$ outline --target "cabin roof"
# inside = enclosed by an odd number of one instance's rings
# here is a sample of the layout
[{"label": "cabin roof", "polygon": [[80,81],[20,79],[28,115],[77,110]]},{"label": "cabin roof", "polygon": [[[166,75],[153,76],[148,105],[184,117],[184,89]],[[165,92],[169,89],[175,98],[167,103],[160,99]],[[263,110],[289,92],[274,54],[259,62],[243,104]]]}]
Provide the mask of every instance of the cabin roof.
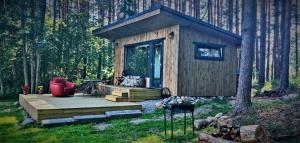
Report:
[{"label": "cabin roof", "polygon": [[93,33],[94,35],[113,40],[120,38],[125,37],[156,30],[167,27],[175,25],[179,25],[195,29],[200,31],[206,34],[219,37],[227,41],[232,42],[235,44],[241,44],[241,36],[208,23],[190,16],[184,14],[170,8],[160,5],[156,5],[150,9],[119,21],[113,23],[94,30]]}]

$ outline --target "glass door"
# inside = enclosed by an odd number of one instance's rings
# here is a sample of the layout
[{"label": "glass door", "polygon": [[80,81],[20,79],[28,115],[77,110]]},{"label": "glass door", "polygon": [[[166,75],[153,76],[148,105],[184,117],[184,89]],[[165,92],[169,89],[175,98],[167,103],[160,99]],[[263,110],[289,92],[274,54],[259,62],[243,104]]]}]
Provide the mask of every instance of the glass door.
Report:
[{"label": "glass door", "polygon": [[153,48],[153,68],[152,75],[153,73],[152,82],[152,86],[155,87],[162,87],[162,42],[158,42],[160,43],[155,43],[153,46],[154,50]]}]

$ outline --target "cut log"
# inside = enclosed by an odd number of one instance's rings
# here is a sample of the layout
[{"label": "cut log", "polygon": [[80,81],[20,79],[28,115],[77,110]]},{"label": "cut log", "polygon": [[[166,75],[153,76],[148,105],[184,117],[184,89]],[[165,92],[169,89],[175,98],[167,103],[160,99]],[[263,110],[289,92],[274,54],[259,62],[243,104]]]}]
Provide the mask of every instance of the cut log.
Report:
[{"label": "cut log", "polygon": [[234,142],[229,140],[221,139],[223,138],[214,137],[208,134],[204,133],[201,133],[199,134],[198,143],[236,143]]},{"label": "cut log", "polygon": [[240,134],[241,142],[244,143],[254,143],[261,142],[268,143],[269,141],[265,131],[261,126],[257,125],[249,125],[247,126],[242,126],[240,129]]}]

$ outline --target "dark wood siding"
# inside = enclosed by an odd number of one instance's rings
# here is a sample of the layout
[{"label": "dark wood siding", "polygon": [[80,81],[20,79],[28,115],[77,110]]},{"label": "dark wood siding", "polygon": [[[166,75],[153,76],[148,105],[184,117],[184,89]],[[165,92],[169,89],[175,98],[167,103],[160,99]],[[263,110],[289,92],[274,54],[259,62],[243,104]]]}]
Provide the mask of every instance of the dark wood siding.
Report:
[{"label": "dark wood siding", "polygon": [[[226,42],[222,39],[216,38],[218,36],[211,35],[186,27],[180,27],[180,39],[179,46],[178,81],[178,95],[183,96],[234,96],[236,89],[236,83],[237,61],[237,50],[236,45]],[[193,42],[199,42],[226,45],[224,52],[224,61],[198,60],[194,58],[194,46]]]}]

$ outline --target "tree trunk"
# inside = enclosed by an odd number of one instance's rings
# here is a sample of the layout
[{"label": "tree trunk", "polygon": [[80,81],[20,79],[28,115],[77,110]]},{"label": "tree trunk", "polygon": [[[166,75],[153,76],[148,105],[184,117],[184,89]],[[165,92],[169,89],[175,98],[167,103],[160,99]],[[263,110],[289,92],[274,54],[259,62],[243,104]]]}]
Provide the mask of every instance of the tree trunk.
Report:
[{"label": "tree trunk", "polygon": [[283,39],[282,50],[282,67],[280,75],[280,82],[281,88],[282,90],[286,90],[288,88],[289,84],[289,62],[290,44],[290,36],[291,18],[291,0],[286,0],[282,3],[283,7],[282,11],[283,17],[283,21],[285,22],[281,24],[285,25],[283,27],[282,41]]},{"label": "tree trunk", "polygon": [[208,12],[208,22],[212,24],[213,23],[212,20],[213,22],[213,18],[212,15],[213,17],[212,9],[213,11],[212,0],[208,0],[207,4],[208,2],[207,6]]},{"label": "tree trunk", "polygon": [[[26,38],[26,34],[25,32],[22,36],[22,55],[23,67],[24,83],[25,85],[29,85],[28,76],[27,60],[27,47]],[[26,4],[25,1],[23,7],[22,5],[21,21],[21,25],[22,29],[25,29],[26,13],[27,9],[26,8]]]},{"label": "tree trunk", "polygon": [[53,30],[52,28],[53,32],[56,30],[56,24],[57,10],[57,0],[53,0]]},{"label": "tree trunk", "polygon": [[261,126],[257,125],[249,125],[247,126],[241,126],[240,130],[240,134],[241,142],[250,143],[260,142],[269,143],[269,141],[267,135],[265,131]]},{"label": "tree trunk", "polygon": [[239,27],[239,0],[236,0],[236,7],[235,18],[235,22],[236,34],[240,34]]},{"label": "tree trunk", "polygon": [[271,0],[268,0],[268,37],[267,52],[267,57],[266,72],[266,80],[269,81],[270,81],[270,51],[271,35]]},{"label": "tree trunk", "polygon": [[280,54],[279,45],[279,0],[275,0],[274,3],[275,7],[274,12],[274,30],[273,51],[274,68],[274,79],[279,79],[280,75],[280,62],[279,58]]},{"label": "tree trunk", "polygon": [[179,11],[179,4],[178,0],[174,0],[175,10]]},{"label": "tree trunk", "polygon": [[[259,37],[256,36],[255,43],[255,67],[256,71],[254,72],[259,72]],[[257,73],[255,73],[255,80],[257,77]]]},{"label": "tree trunk", "polygon": [[100,47],[98,57],[98,66],[97,79],[102,79],[101,75],[102,71],[102,50]]},{"label": "tree trunk", "polygon": [[[38,32],[39,32],[37,36],[38,40],[39,43],[37,44],[42,44],[44,39],[44,24],[45,20],[46,6],[47,5],[46,0],[41,0],[37,1],[37,11],[36,15],[38,22]],[[38,49],[36,52],[36,53],[36,82],[35,80],[36,87],[37,89],[37,85],[38,87],[40,82],[40,78],[41,72],[40,74],[41,62],[41,54],[40,54]],[[41,48],[39,45],[38,48]]]},{"label": "tree trunk", "polygon": [[261,11],[260,32],[260,52],[259,69],[259,74],[258,83],[260,87],[263,87],[265,82],[265,59],[266,39],[266,0],[261,0]]},{"label": "tree trunk", "polygon": [[228,12],[229,12],[228,19],[228,28],[231,33],[233,30],[233,0],[228,0],[229,7]]},{"label": "tree trunk", "polygon": [[295,40],[296,38],[295,45],[295,68],[296,76],[299,76],[299,65],[298,61],[299,57],[298,48],[298,41],[299,43],[298,38],[298,0],[296,0],[295,6],[296,4],[295,13]]},{"label": "tree trunk", "polygon": [[35,52],[33,50],[30,56],[31,66],[31,85],[30,89],[31,87],[31,92],[32,94],[35,93],[35,63],[34,56]]},{"label": "tree trunk", "polygon": [[38,52],[36,55],[36,83],[35,81],[36,85],[36,89],[37,89],[37,85],[38,87],[40,83],[40,74],[41,60],[41,56]]},{"label": "tree trunk", "polygon": [[194,8],[195,18],[200,19],[200,0],[194,0]]},{"label": "tree trunk", "polygon": [[0,68],[0,95],[3,96],[4,94],[4,88],[3,81],[2,76],[3,78],[2,71]]},{"label": "tree trunk", "polygon": [[12,62],[12,70],[11,68],[12,72],[12,75],[13,85],[16,91],[18,91],[17,83],[17,79],[16,66],[16,62],[14,59]]},{"label": "tree trunk", "polygon": [[236,104],[234,112],[234,115],[236,115],[247,112],[251,109],[252,104],[251,103],[251,87],[252,81],[253,63],[254,45],[255,41],[256,21],[256,0],[252,0],[248,1],[244,1],[243,4],[244,16],[243,14],[242,36],[241,58],[241,64],[239,80],[237,93],[236,100]]}]

